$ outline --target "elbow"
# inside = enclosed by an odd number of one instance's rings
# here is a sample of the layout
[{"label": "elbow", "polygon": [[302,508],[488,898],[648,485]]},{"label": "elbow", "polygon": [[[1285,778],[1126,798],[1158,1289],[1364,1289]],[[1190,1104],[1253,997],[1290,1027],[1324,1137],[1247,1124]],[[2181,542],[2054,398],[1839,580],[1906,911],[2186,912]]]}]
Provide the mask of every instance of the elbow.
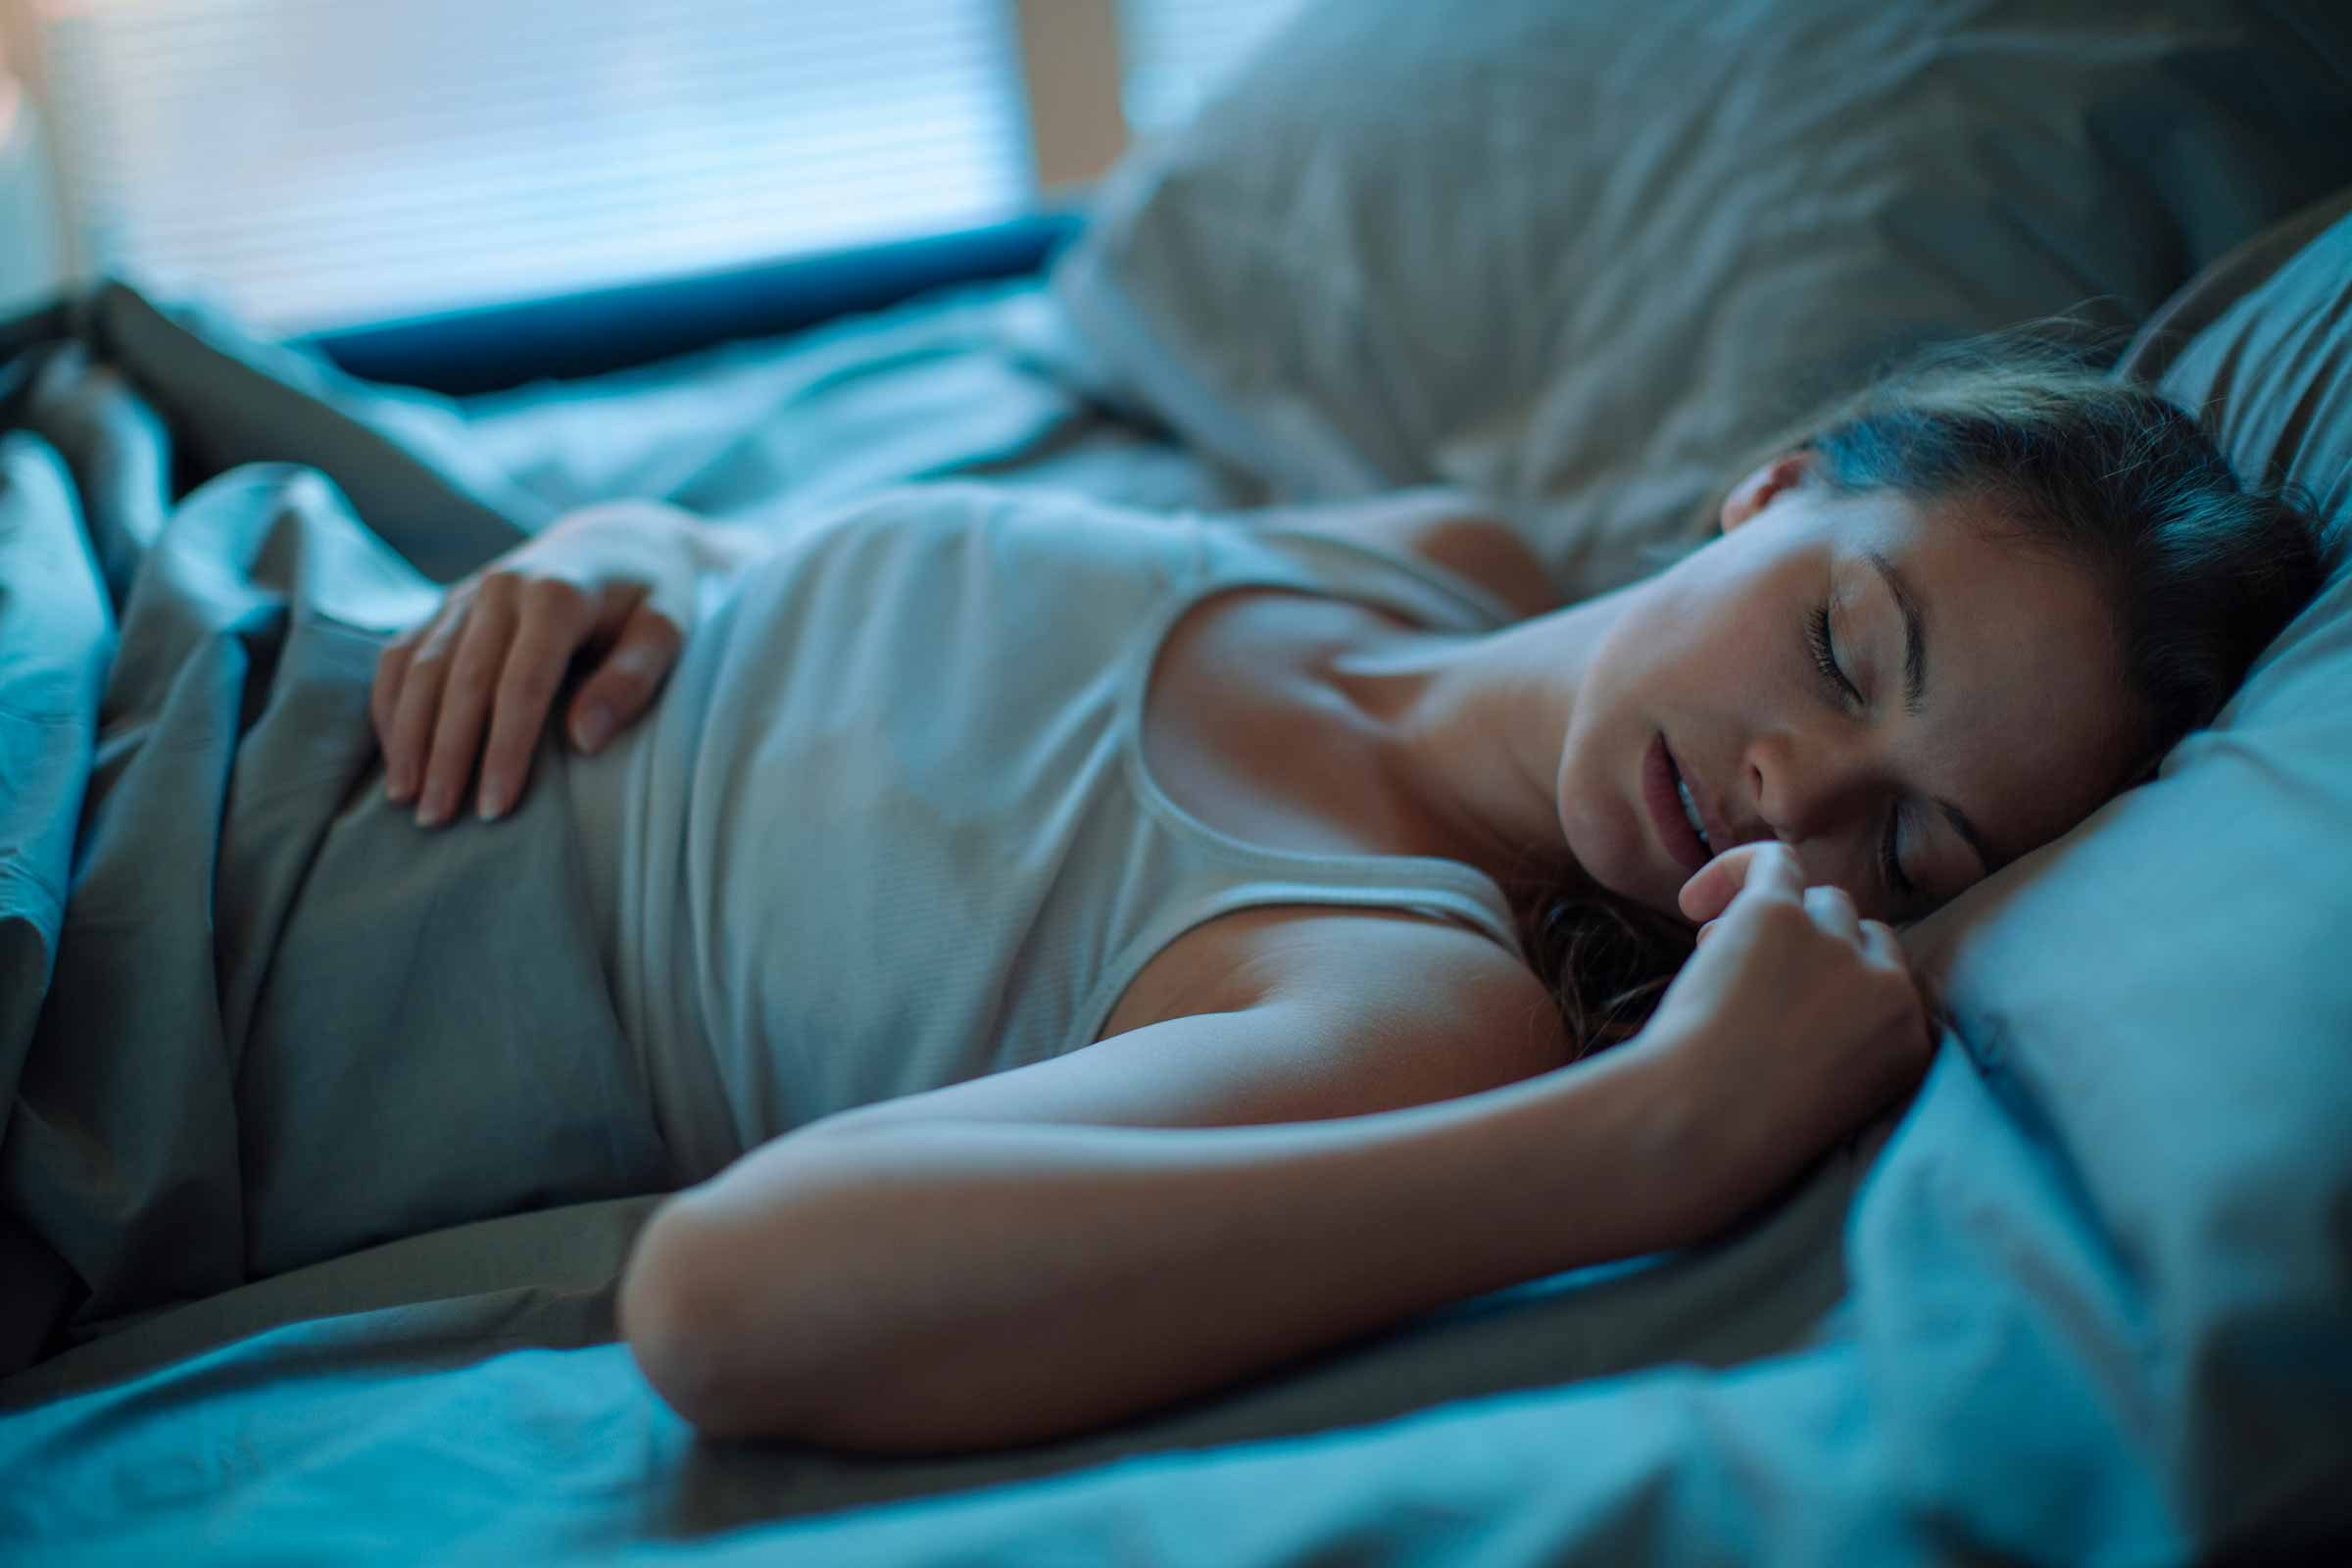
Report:
[{"label": "elbow", "polygon": [[[758,1358],[747,1352],[743,1322],[749,1298],[760,1283],[744,1269],[740,1248],[730,1262],[723,1244],[695,1213],[673,1200],[659,1207],[640,1232],[618,1283],[615,1307],[618,1332],[646,1383],[662,1400],[705,1437],[727,1439],[769,1437],[820,1441],[805,1413],[824,1392],[781,1354],[793,1336],[773,1333]],[[791,1303],[777,1302],[772,1327],[790,1322]]]},{"label": "elbow", "polygon": [[747,1236],[675,1198],[657,1208],[639,1233],[618,1283],[615,1305],[618,1333],[652,1391],[703,1437],[719,1440],[773,1439],[849,1451],[870,1448],[871,1382],[878,1351],[855,1327],[866,1317],[848,1300],[819,1295],[833,1270],[797,1266],[779,1274],[767,1265],[778,1257],[804,1264],[822,1253],[785,1215],[763,1215],[758,1235]]},{"label": "elbow", "polygon": [[[704,1437],[715,1440],[779,1440],[846,1453],[938,1457],[1037,1441],[1036,1416],[950,1372],[969,1359],[959,1348],[934,1345],[926,1351],[891,1324],[896,1315],[880,1299],[860,1299],[841,1282],[858,1274],[852,1251],[818,1246],[823,1216],[764,1214],[752,1236],[676,1200],[660,1206],[642,1228],[617,1285],[618,1332],[653,1393]],[[834,1266],[807,1266],[820,1256]],[[771,1269],[778,1258],[796,1266]]]},{"label": "elbow", "polygon": [[664,1403],[699,1430],[710,1431],[709,1417],[718,1413],[714,1396],[722,1378],[714,1361],[712,1336],[703,1330],[707,1287],[699,1271],[703,1266],[675,1200],[659,1206],[638,1234],[621,1274],[615,1299],[616,1327],[642,1377]]}]

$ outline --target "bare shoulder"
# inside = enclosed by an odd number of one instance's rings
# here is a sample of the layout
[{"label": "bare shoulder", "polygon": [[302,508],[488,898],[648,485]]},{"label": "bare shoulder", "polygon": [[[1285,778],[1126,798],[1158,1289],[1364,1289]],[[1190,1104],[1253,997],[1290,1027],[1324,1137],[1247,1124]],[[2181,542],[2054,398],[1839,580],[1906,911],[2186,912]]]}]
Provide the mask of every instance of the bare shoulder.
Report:
[{"label": "bare shoulder", "polygon": [[1545,613],[1563,603],[1545,565],[1509,525],[1463,493],[1442,489],[1422,489],[1352,501],[1276,510],[1265,515],[1285,525],[1326,534],[1418,560],[1483,589],[1522,617]]},{"label": "bare shoulder", "polygon": [[1526,964],[1483,934],[1439,918],[1390,909],[1288,908],[1252,929],[1237,933],[1235,980],[1253,1001],[1282,1003],[1311,1010],[1358,1040],[1422,1051],[1433,1039],[1490,1059],[1497,1071],[1534,1073],[1561,1065],[1569,1056],[1566,1027],[1548,988]]}]

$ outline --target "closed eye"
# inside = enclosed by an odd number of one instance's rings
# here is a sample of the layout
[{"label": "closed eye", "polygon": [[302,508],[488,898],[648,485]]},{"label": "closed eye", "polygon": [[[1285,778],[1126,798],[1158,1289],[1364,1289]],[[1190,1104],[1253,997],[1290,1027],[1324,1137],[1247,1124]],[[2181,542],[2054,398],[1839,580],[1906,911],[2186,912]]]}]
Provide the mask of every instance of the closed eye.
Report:
[{"label": "closed eye", "polygon": [[1845,675],[1838,662],[1832,638],[1830,611],[1826,604],[1814,610],[1810,619],[1808,641],[1814,661],[1830,689],[1834,700],[1842,708],[1848,703],[1860,706],[1862,698],[1858,690]]},{"label": "closed eye", "polygon": [[[1837,660],[1830,610],[1826,603],[1811,612],[1807,638],[1815,662],[1834,700],[1842,710],[1848,703],[1859,708],[1864,700],[1857,687],[1846,677]],[[1900,808],[1890,809],[1877,858],[1882,881],[1899,907],[1917,896],[1917,885],[1903,871],[1899,857]]]}]

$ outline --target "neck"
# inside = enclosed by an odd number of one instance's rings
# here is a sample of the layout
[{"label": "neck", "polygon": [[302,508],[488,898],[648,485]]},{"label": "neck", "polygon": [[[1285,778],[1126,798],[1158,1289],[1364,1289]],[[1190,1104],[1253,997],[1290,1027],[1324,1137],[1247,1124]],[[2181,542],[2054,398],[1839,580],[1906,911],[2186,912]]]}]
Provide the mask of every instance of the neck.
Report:
[{"label": "neck", "polygon": [[1592,656],[1636,590],[1628,587],[1480,636],[1404,632],[1370,640],[1332,661],[1332,678],[1376,727],[1399,786],[1459,849],[1458,855],[1511,889],[1552,882],[1573,867],[1559,819],[1556,792],[1566,738]]}]

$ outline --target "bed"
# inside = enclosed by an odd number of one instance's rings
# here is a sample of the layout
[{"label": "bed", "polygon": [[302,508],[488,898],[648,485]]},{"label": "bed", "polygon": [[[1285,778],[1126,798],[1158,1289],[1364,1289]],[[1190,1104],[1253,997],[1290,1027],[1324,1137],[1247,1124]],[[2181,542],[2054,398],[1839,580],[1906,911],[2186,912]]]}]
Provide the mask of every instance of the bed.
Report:
[{"label": "bed", "polygon": [[[137,278],[104,279],[0,329],[0,1560],[1097,1562],[2178,1561],[2323,1554],[2352,1535],[2352,27],[2331,5],[1369,5],[1312,4],[1188,126],[1131,155],[1079,218],[862,259],[844,297],[788,269],[286,343]],[[1118,1429],[1003,1453],[882,1460],[779,1444],[702,1442],[647,1390],[613,1332],[613,1284],[633,1234],[662,1194],[613,1138],[494,1211],[352,1242],[271,1216],[350,1214],[363,1191],[271,1195],[247,1122],[264,1081],[254,1042],[330,852],[367,841],[371,758],[350,696],[379,635],[475,564],[584,502],[645,494],[782,534],[879,488],[956,476],[1157,511],[1301,506],[1427,483],[1462,488],[1509,516],[1572,595],[1615,586],[1687,538],[1716,466],[1809,400],[1909,344],[2060,313],[2112,367],[2208,414],[2241,470],[2301,482],[2328,525],[2331,577],[2225,711],[2146,783],[1905,935],[1950,1014],[1932,1071],[1873,1156],[1841,1148],[1707,1246],[1527,1281]],[[511,916],[541,1016],[600,1028],[597,976]],[[432,849],[434,886],[481,883],[476,838]],[[368,1157],[388,1189],[431,1161],[397,1146]],[[496,1008],[428,996],[460,1028],[495,1030]],[[464,1094],[384,1116],[423,1137]],[[319,994],[319,1027],[363,1026],[362,1003]],[[429,1055],[398,1095],[433,1093]]]}]

